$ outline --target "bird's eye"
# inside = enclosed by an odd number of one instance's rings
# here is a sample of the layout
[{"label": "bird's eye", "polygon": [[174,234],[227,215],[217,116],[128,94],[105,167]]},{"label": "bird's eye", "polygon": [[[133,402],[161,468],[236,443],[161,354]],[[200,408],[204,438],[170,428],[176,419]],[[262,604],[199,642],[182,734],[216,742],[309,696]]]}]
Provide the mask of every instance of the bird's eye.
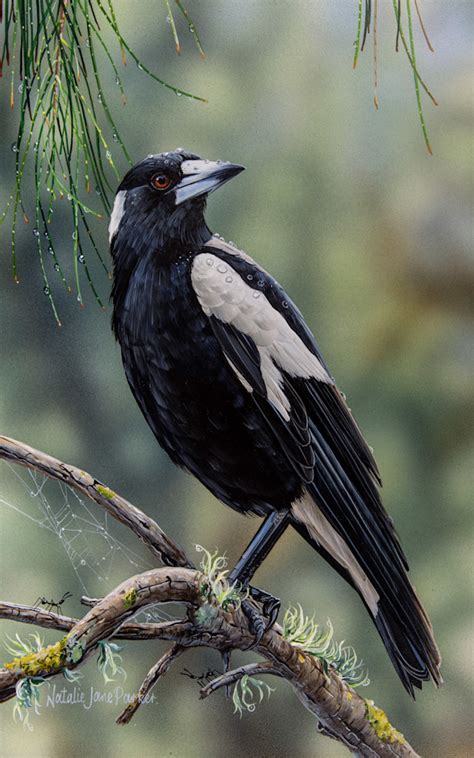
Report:
[{"label": "bird's eye", "polygon": [[154,188],[160,190],[165,190],[171,185],[171,178],[167,174],[161,173],[153,176],[151,183]]}]

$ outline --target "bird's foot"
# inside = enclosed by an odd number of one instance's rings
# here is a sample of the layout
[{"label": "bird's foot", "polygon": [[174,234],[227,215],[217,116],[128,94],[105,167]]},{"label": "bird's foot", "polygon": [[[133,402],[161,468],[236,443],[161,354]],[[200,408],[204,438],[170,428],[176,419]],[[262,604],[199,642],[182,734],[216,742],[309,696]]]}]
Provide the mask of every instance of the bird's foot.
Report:
[{"label": "bird's foot", "polygon": [[[248,620],[250,632],[254,635],[254,640],[248,649],[252,649],[258,646],[264,635],[274,624],[278,616],[280,605],[280,600],[269,593],[254,587],[249,587],[249,594],[252,599],[246,599],[242,601],[241,607],[244,614]],[[262,609],[256,608],[254,600],[262,605]]]},{"label": "bird's foot", "polygon": [[264,616],[267,620],[266,626],[266,630],[271,629],[277,620],[281,604],[280,599],[272,595],[268,592],[252,586],[249,586],[249,591],[251,598],[262,604],[262,611]]}]

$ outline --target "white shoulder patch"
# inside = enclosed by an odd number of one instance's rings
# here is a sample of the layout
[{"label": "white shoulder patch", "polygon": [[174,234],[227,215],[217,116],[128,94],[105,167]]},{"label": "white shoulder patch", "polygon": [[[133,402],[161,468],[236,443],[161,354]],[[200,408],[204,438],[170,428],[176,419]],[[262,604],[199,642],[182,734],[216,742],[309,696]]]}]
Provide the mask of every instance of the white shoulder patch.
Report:
[{"label": "white shoulder patch", "polygon": [[279,369],[283,369],[290,376],[309,379],[313,378],[329,384],[333,381],[317,358],[305,345],[300,338],[291,328],[284,318],[271,304],[263,293],[249,286],[232,267],[211,253],[201,253],[195,257],[191,273],[192,283],[201,306],[206,315],[215,317],[225,323],[230,324],[253,340],[260,354],[262,376],[266,386],[268,399],[287,421],[289,417],[290,403],[283,391],[283,378]]},{"label": "white shoulder patch", "polygon": [[292,512],[296,520],[305,525],[311,537],[325,550],[348,572],[374,617],[377,616],[379,595],[344,540],[332,526],[308,492],[304,492],[303,496],[292,504]]},{"label": "white shoulder patch", "polygon": [[112,239],[118,230],[124,213],[127,191],[123,190],[117,193],[115,199],[111,215],[108,229],[109,233],[109,244],[112,240]]}]

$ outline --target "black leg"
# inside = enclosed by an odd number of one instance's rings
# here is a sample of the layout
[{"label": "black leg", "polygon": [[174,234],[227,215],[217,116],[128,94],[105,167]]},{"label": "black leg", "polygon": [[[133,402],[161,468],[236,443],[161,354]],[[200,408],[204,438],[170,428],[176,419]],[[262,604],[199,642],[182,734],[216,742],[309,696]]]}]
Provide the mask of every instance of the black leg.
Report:
[{"label": "black leg", "polygon": [[[274,512],[267,517],[232,571],[229,577],[230,585],[237,581],[243,589],[247,588],[252,577],[256,571],[285,530],[289,523],[289,512],[284,511],[280,512]],[[275,623],[280,606],[280,601],[268,593],[253,587],[249,587],[250,597],[263,604],[263,614],[248,600],[242,601],[242,609],[249,622],[249,628],[256,637],[251,647],[258,645],[266,630]]]},{"label": "black leg", "polygon": [[289,524],[289,512],[285,511],[277,511],[271,513],[265,520],[231,572],[229,576],[229,583],[232,584],[237,581],[243,589],[248,585],[253,575],[274,546]]}]

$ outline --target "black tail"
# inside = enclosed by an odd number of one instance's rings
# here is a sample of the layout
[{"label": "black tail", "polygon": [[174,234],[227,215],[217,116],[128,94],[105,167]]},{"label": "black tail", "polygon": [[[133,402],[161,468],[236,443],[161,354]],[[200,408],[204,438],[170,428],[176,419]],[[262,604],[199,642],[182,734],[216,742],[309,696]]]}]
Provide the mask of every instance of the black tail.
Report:
[{"label": "black tail", "polygon": [[414,688],[421,689],[423,681],[433,680],[435,686],[441,686],[442,680],[439,669],[441,660],[430,622],[405,572],[395,574],[395,581],[390,588],[385,581],[374,576],[370,578],[379,596],[375,615],[363,597],[350,574],[310,533],[303,523],[294,520],[292,524],[302,537],[326,559],[346,581],[358,591],[374,622],[396,671],[406,690],[414,698]]}]

